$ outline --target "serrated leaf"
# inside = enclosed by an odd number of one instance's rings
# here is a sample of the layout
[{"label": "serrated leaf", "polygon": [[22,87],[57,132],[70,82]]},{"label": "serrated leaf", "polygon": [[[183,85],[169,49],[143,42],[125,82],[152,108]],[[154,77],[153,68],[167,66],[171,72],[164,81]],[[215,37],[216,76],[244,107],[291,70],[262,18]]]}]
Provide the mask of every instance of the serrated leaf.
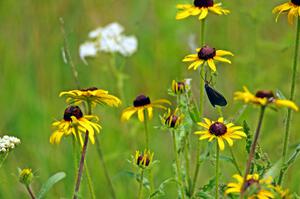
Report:
[{"label": "serrated leaf", "polygon": [[244,120],[243,123],[243,128],[246,135],[247,135],[246,140],[246,149],[249,155],[250,152],[250,150],[252,143],[252,136],[250,132],[250,128],[247,122]]},{"label": "serrated leaf", "polygon": [[39,192],[36,197],[36,199],[40,199],[44,198],[47,193],[56,183],[60,181],[66,177],[66,174],[63,172],[59,172],[55,174],[49,178],[46,182],[46,183],[43,184]]}]

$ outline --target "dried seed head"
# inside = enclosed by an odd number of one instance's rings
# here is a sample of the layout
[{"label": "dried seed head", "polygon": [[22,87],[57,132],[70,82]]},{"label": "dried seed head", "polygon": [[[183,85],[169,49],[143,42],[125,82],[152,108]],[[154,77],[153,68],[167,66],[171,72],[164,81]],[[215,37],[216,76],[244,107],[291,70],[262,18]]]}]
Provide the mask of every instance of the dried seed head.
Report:
[{"label": "dried seed head", "polygon": [[78,119],[82,118],[83,116],[83,114],[81,110],[78,106],[70,106],[66,108],[64,114],[64,120],[67,121],[71,121],[71,116],[73,116],[77,118]]},{"label": "dried seed head", "polygon": [[292,3],[298,6],[300,6],[300,0],[291,0]]},{"label": "dried seed head", "polygon": [[214,1],[212,0],[194,0],[194,6],[201,8],[204,7],[212,7],[214,5]]},{"label": "dried seed head", "polygon": [[216,135],[216,136],[220,136],[224,135],[227,131],[227,127],[222,123],[220,122],[216,122],[214,123],[210,126],[209,131],[210,133]]},{"label": "dried seed head", "polygon": [[133,106],[135,107],[139,107],[147,105],[151,103],[150,98],[142,94],[138,96],[137,96],[135,100],[133,102]]},{"label": "dried seed head", "polygon": [[202,47],[198,53],[199,60],[200,59],[205,60],[212,59],[215,55],[216,57],[216,52],[215,48],[212,48],[206,45],[207,46]]}]

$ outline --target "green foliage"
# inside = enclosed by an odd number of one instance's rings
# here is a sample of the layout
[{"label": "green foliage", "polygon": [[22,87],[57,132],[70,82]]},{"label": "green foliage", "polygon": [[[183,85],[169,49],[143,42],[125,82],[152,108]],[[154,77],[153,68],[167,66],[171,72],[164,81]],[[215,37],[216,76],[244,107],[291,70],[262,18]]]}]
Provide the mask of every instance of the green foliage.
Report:
[{"label": "green foliage", "polygon": [[40,199],[45,198],[46,195],[54,185],[66,177],[66,174],[63,172],[59,172],[55,174],[48,179],[42,186],[36,197],[36,199]]}]

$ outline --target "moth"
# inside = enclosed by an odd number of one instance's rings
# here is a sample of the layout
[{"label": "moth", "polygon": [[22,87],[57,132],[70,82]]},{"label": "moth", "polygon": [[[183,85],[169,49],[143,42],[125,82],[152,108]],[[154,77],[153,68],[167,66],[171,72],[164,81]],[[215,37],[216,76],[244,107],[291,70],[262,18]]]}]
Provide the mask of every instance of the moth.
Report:
[{"label": "moth", "polygon": [[224,96],[216,90],[211,87],[207,81],[205,84],[205,90],[209,100],[213,107],[217,106],[215,105],[222,106],[226,106],[227,104],[227,102]]}]

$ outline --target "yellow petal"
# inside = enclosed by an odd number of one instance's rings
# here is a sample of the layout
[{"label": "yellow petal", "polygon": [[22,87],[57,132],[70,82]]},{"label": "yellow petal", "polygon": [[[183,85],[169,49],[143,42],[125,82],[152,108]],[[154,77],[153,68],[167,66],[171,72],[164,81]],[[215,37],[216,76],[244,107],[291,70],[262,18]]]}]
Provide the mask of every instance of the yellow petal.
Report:
[{"label": "yellow petal", "polygon": [[202,19],[206,18],[206,17],[208,14],[208,9],[206,8],[202,8],[201,12],[199,16],[199,20],[203,20]]},{"label": "yellow petal", "polygon": [[183,60],[181,61],[186,62],[187,62],[199,60],[199,59],[197,54],[191,54],[186,56],[185,56]]},{"label": "yellow petal", "polygon": [[220,50],[216,50],[216,56],[223,56],[227,55],[234,56],[233,53],[229,52],[231,51]]},{"label": "yellow petal", "polygon": [[148,107],[147,109],[148,113],[148,118],[151,120],[153,117],[153,108],[152,107]]},{"label": "yellow petal", "polygon": [[220,148],[221,151],[223,151],[225,147],[223,139],[220,137],[218,137],[217,140],[218,140],[218,144]]},{"label": "yellow petal", "polygon": [[213,59],[208,59],[207,62],[212,71],[215,72],[216,71],[216,67],[214,62]]},{"label": "yellow petal", "polygon": [[190,12],[187,10],[179,12],[176,14],[176,20],[178,20],[186,18],[190,16]]},{"label": "yellow petal", "polygon": [[121,121],[125,121],[130,119],[131,117],[137,110],[135,107],[130,107],[126,109],[122,112],[121,119]]},{"label": "yellow petal", "polygon": [[138,117],[139,121],[143,122],[144,120],[144,109],[139,109],[138,112]]},{"label": "yellow petal", "polygon": [[299,109],[297,105],[293,102],[289,100],[286,100],[276,99],[274,102],[275,105],[279,107],[287,107],[292,109],[296,111],[300,110]]},{"label": "yellow petal", "polygon": [[221,57],[217,56],[216,55],[213,59],[217,61],[223,62],[231,64],[231,61],[228,59]]}]

